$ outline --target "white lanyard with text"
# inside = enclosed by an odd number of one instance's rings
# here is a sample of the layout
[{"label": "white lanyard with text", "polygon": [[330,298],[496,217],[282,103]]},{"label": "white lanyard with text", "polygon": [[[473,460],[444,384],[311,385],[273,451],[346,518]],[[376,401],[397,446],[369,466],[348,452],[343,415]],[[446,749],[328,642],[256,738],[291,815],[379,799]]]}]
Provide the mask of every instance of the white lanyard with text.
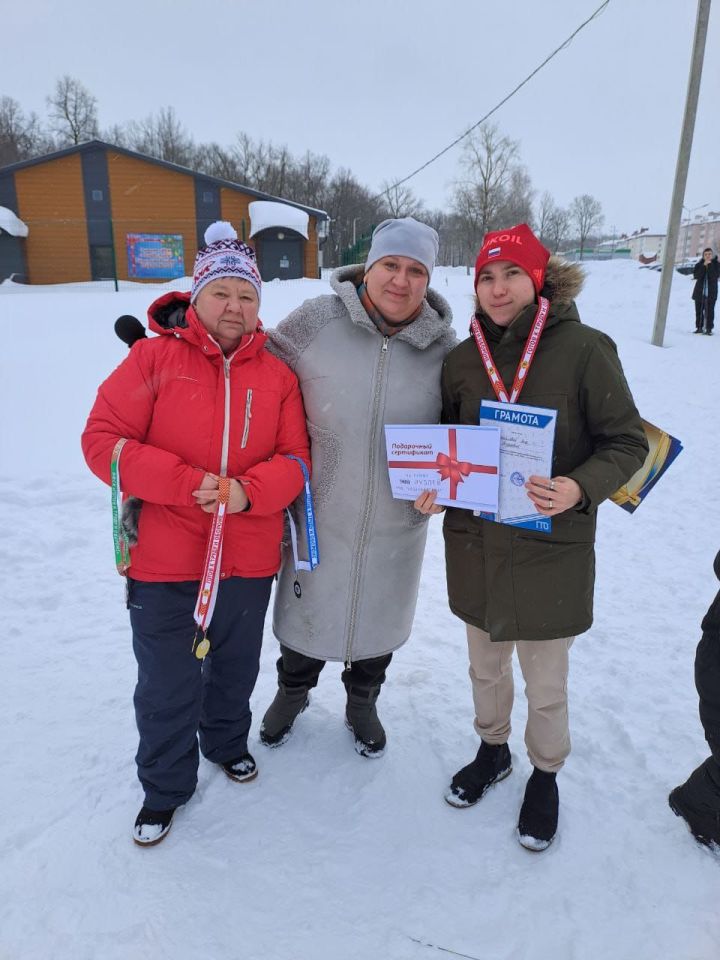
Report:
[{"label": "white lanyard with text", "polygon": [[212,618],[218,591],[220,576],[224,527],[230,490],[230,478],[221,476],[219,483],[217,508],[213,516],[194,615],[197,628],[193,642],[193,650],[198,659],[204,659],[210,649],[210,642],[207,636],[207,628]]},{"label": "white lanyard with text", "polygon": [[299,600],[302,592],[297,575],[300,570],[311,571],[317,567],[320,561],[319,550],[309,472],[304,462],[296,456],[288,455],[288,458],[298,463],[302,471],[304,480],[304,493],[306,532],[308,545],[309,560],[299,560],[296,525],[291,512],[287,507],[286,512],[289,520],[294,566],[296,575],[293,587],[295,595]]},{"label": "white lanyard with text", "polygon": [[538,309],[524,348],[515,376],[511,393],[509,397],[502,379],[492,357],[487,341],[476,316],[471,317],[471,329],[488,376],[499,401],[503,403],[516,403],[528,373],[549,313],[549,301],[543,297],[539,297]]}]

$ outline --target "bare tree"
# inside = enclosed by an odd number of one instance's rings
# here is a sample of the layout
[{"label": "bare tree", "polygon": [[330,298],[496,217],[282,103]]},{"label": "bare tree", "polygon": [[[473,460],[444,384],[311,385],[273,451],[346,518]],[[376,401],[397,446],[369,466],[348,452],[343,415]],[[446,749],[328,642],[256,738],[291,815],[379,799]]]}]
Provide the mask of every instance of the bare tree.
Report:
[{"label": "bare tree", "polygon": [[556,253],[568,238],[570,223],[570,214],[568,210],[559,206],[549,192],[545,191],[542,195],[538,207],[537,219],[539,239],[552,253]]},{"label": "bare tree", "polygon": [[534,194],[529,173],[524,166],[517,164],[511,170],[509,180],[504,191],[504,196],[498,212],[498,226],[508,226],[520,223],[531,223],[533,216],[532,206]]},{"label": "bare tree", "polygon": [[264,192],[280,196],[284,194],[290,170],[292,159],[286,146],[276,146],[261,140],[256,142],[246,133],[240,133],[237,138],[233,153],[237,161],[240,182]]},{"label": "bare tree", "polygon": [[54,93],[47,98],[51,128],[58,138],[59,145],[77,144],[98,137],[97,100],[84,86],[80,81],[68,75],[65,75],[56,82]]},{"label": "bare tree", "polygon": [[[374,198],[368,189],[359,183],[350,170],[340,168],[330,181],[323,206],[330,216],[331,220],[328,239],[325,247],[328,265],[339,265],[342,261],[343,253],[352,244],[353,235],[366,234],[384,217],[381,202]],[[354,221],[356,229],[352,226]]]},{"label": "bare tree", "polygon": [[101,131],[99,135],[102,140],[110,144],[121,147],[132,148],[131,139],[129,132],[128,127],[121,124],[114,124],[109,127]]},{"label": "bare tree", "polygon": [[42,130],[37,116],[33,113],[26,116],[17,101],[7,96],[1,96],[0,101],[0,166],[25,160],[51,151],[54,147],[51,137]]},{"label": "bare tree", "polygon": [[495,124],[483,124],[466,139],[460,163],[464,175],[455,184],[452,207],[462,227],[464,255],[468,263],[480,246],[483,236],[490,230],[515,222],[519,211],[528,214],[532,195],[529,176],[519,163],[519,144],[503,135]]},{"label": "bare tree", "polygon": [[548,242],[546,245],[552,253],[557,253],[568,240],[570,231],[571,219],[570,212],[566,209],[558,206],[552,214],[549,221],[547,234],[548,238]]},{"label": "bare tree", "polygon": [[181,124],[172,107],[164,107],[155,115],[150,115],[142,121],[133,121],[128,126],[128,137],[131,148],[147,155],[184,166],[190,166],[194,162],[196,149],[192,139]]},{"label": "bare tree", "polygon": [[198,145],[195,150],[195,168],[199,171],[232,182],[239,182],[239,170],[236,156],[231,149],[226,148],[215,142]]},{"label": "bare tree", "polygon": [[536,217],[538,239],[547,247],[549,247],[549,242],[550,224],[553,216],[557,208],[557,204],[552,196],[548,191],[544,191],[539,200],[537,210],[537,219]]},{"label": "bare tree", "polygon": [[570,207],[570,218],[578,234],[580,250],[580,259],[582,259],[586,240],[593,232],[601,226],[604,219],[600,202],[587,193],[574,198]]},{"label": "bare tree", "polygon": [[437,261],[439,265],[453,266],[466,265],[465,247],[463,239],[463,226],[457,214],[440,210],[432,210],[423,212],[423,220],[437,231],[439,238],[439,247]]},{"label": "bare tree", "polygon": [[423,210],[423,204],[415,195],[413,189],[404,185],[394,185],[392,180],[385,180],[382,185],[383,194],[382,202],[389,218],[418,217],[422,216]]},{"label": "bare tree", "polygon": [[330,174],[330,162],[328,157],[324,155],[318,155],[307,151],[302,157],[292,163],[288,175],[287,197],[297,202],[317,208],[322,208],[325,201]]},{"label": "bare tree", "polygon": [[461,161],[464,177],[458,181],[457,190],[472,200],[478,211],[478,222],[483,233],[493,228],[496,224],[498,213],[504,199],[504,194],[510,180],[512,169],[518,158],[518,144],[501,134],[497,126],[493,124],[484,124],[470,135],[465,141]]}]

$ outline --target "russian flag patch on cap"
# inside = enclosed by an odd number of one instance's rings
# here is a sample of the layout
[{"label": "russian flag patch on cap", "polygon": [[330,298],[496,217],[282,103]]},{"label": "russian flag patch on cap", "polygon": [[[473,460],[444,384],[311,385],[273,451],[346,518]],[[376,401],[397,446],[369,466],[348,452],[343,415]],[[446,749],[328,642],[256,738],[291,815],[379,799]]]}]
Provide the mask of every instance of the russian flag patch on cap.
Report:
[{"label": "russian flag patch on cap", "polygon": [[488,257],[492,257],[497,255],[501,253],[501,246],[490,248],[492,249],[488,250],[487,255]]}]

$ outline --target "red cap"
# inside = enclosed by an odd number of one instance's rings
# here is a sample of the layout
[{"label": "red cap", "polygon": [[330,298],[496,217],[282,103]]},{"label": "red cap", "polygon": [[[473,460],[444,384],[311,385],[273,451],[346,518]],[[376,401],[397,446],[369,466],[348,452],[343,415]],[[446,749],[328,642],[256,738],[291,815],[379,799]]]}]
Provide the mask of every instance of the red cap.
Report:
[{"label": "red cap", "polygon": [[475,288],[480,270],[489,263],[495,261],[509,261],[522,268],[530,277],[537,293],[543,288],[546,266],[551,253],[541,244],[527,224],[523,223],[503,230],[489,232],[485,236],[475,264]]}]

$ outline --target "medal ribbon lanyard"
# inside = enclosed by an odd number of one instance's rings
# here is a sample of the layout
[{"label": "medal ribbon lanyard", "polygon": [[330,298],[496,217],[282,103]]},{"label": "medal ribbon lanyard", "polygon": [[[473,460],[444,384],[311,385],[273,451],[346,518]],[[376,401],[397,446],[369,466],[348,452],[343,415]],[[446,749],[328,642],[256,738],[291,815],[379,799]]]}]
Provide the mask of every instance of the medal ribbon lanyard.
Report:
[{"label": "medal ribbon lanyard", "polygon": [[306,531],[308,546],[309,560],[299,560],[296,525],[290,509],[286,509],[289,520],[294,566],[296,577],[294,583],[294,591],[297,597],[301,597],[301,590],[297,575],[300,570],[311,571],[318,566],[320,561],[318,541],[309,473],[306,464],[298,457],[288,454],[288,458],[298,463],[302,471],[304,480],[304,502]]},{"label": "medal ribbon lanyard", "polygon": [[193,649],[198,659],[204,659],[210,648],[210,642],[207,636],[207,629],[213,614],[219,586],[224,528],[230,489],[230,478],[220,477],[217,508],[213,515],[201,580],[194,615],[197,628],[193,642]]},{"label": "medal ribbon lanyard", "polygon": [[516,372],[511,393],[509,397],[502,379],[493,359],[485,336],[475,315],[471,319],[471,329],[487,373],[499,401],[503,403],[516,403],[523,387],[537,348],[549,313],[549,301],[543,297],[539,297],[538,308],[519,363]]},{"label": "medal ribbon lanyard", "polygon": [[120,470],[119,465],[120,455],[127,439],[122,437],[116,444],[111,455],[111,497],[113,538],[116,567],[120,576],[126,576],[130,563],[130,547],[128,539],[121,522],[122,512],[122,493],[120,483]]}]

